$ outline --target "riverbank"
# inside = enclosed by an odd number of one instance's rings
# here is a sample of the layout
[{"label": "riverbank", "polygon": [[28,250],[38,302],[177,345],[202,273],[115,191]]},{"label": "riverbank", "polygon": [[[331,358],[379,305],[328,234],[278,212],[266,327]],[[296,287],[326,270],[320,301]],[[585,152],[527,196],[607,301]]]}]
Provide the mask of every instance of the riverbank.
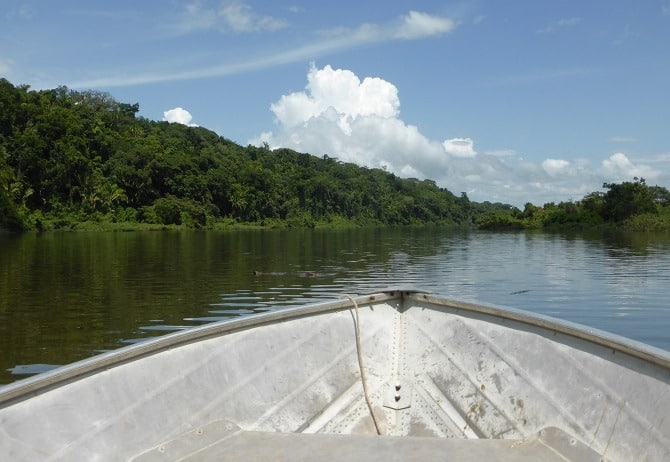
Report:
[{"label": "riverbank", "polygon": [[418,220],[409,220],[405,223],[385,223],[379,220],[363,217],[352,219],[336,215],[315,219],[310,216],[303,216],[299,219],[293,218],[289,219],[267,218],[255,221],[244,221],[230,217],[220,218],[209,217],[201,221],[195,221],[187,218],[174,223],[163,223],[159,221],[141,221],[133,219],[118,219],[123,218],[112,214],[102,214],[84,215],[80,217],[75,214],[60,216],[55,216],[51,214],[43,214],[38,212],[26,216],[24,220],[25,225],[24,229],[4,229],[4,232],[18,233],[25,232],[98,231],[102,232],[119,231],[207,230],[281,229],[340,229],[426,227],[439,227],[455,229],[474,229],[474,225],[470,222],[460,223],[447,219],[423,222]]},{"label": "riverbank", "polygon": [[670,216],[659,216],[645,214],[635,216],[621,222],[590,222],[568,221],[560,223],[544,223],[536,221],[516,218],[510,215],[500,215],[484,217],[472,225],[462,225],[451,223],[418,223],[402,225],[391,225],[375,222],[364,223],[345,219],[313,222],[307,226],[280,220],[265,220],[261,222],[240,222],[230,219],[209,222],[204,225],[193,226],[192,224],[166,224],[126,221],[120,222],[100,221],[60,222],[56,225],[52,224],[22,231],[0,228],[0,234],[42,233],[49,232],[130,232],[183,231],[192,230],[215,231],[254,230],[296,230],[317,229],[326,230],[380,228],[440,228],[464,230],[475,230],[496,232],[521,231],[578,232],[601,231],[648,232],[663,232],[670,233]]}]

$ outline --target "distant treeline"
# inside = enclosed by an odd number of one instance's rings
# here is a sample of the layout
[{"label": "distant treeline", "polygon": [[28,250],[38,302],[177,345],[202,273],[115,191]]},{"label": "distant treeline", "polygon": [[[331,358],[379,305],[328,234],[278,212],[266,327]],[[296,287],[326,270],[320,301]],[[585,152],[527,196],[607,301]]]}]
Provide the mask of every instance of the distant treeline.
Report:
[{"label": "distant treeline", "polygon": [[665,187],[649,186],[643,178],[634,178],[634,180],[620,183],[604,183],[603,188],[607,192],[592,192],[579,201],[574,202],[548,203],[540,207],[527,202],[523,210],[514,207],[509,210],[481,214],[476,220],[479,228],[488,229],[540,228],[549,229],[580,229],[599,227],[614,227],[642,231],[670,231],[670,193]]},{"label": "distant treeline", "polygon": [[[429,180],[403,179],[380,169],[368,169],[327,156],[321,158],[287,149],[270,150],[266,147],[243,147],[204,128],[152,121],[137,116],[139,105],[118,102],[107,93],[71,90],[65,87],[38,91],[0,79],[0,229],[19,230],[158,228],[172,226],[211,228],[251,225],[271,227],[293,227],[433,224],[490,228],[572,223],[574,216],[593,224],[621,220],[623,216],[658,214],[667,208],[667,189],[647,186],[642,181],[609,186],[608,194],[593,193],[580,202],[539,207],[527,204],[524,212],[502,203],[472,203],[464,192],[457,196]],[[631,186],[651,193],[651,202],[620,212],[614,209],[610,192]]]}]

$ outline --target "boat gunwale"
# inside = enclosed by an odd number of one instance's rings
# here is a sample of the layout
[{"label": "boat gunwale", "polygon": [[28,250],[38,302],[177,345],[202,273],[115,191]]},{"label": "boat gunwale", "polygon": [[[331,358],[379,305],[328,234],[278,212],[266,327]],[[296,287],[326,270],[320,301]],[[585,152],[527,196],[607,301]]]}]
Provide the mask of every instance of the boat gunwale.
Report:
[{"label": "boat gunwale", "polygon": [[[7,407],[36,395],[126,363],[185,345],[231,333],[291,319],[349,309],[354,305],[350,299],[341,299],[307,304],[307,305],[256,314],[239,318],[214,322],[151,338],[141,342],[55,368],[49,371],[5,385],[0,387],[0,409]],[[400,295],[379,292],[353,298],[357,304],[369,304],[399,299]]]},{"label": "boat gunwale", "polygon": [[497,318],[510,320],[556,332],[610,349],[614,352],[624,353],[628,355],[662,367],[670,372],[670,352],[620,335],[581,324],[533,312],[483,302],[452,299],[441,295],[437,296],[426,293],[414,293],[406,295],[412,299],[467,312],[485,314]]},{"label": "boat gunwale", "polygon": [[[0,387],[0,409],[14,404],[50,390],[132,361],[184,345],[231,333],[291,319],[349,309],[355,304],[350,300],[343,298],[338,300],[332,300],[211,323],[160,336],[79,361],[21,380]],[[670,352],[615,334],[580,324],[532,312],[480,302],[459,300],[412,289],[384,289],[377,292],[352,298],[359,306],[398,300],[417,301],[451,309],[457,312],[488,315],[503,320],[509,320],[563,334],[620,352],[662,367],[670,372]],[[408,306],[400,306],[399,311],[404,312]]]}]

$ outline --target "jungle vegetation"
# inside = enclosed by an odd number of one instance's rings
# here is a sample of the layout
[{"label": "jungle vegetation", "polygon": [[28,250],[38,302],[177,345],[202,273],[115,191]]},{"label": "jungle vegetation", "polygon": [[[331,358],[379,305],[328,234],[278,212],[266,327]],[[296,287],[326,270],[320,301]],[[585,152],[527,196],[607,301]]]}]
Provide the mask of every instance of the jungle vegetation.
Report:
[{"label": "jungle vegetation", "polygon": [[604,183],[602,186],[605,192],[591,192],[582,199],[574,202],[547,203],[540,207],[527,202],[523,210],[513,207],[508,210],[486,213],[476,218],[477,226],[482,229],[578,229],[614,227],[634,231],[670,231],[670,192],[664,187],[646,185],[645,179],[636,177],[631,181],[619,183]]},{"label": "jungle vegetation", "polygon": [[239,226],[296,227],[434,224],[488,228],[541,227],[549,225],[620,223],[627,220],[637,227],[668,225],[668,190],[647,186],[644,181],[607,185],[608,193],[593,193],[577,203],[546,204],[540,208],[528,203],[523,211],[506,204],[470,201],[464,192],[458,196],[430,180],[404,179],[380,169],[365,168],[328,156],[318,157],[285,149],[239,145],[207,129],[154,121],[137,116],[139,105],[119,102],[105,92],[71,90],[66,87],[38,91],[0,79],[0,228],[12,231],[71,229],[159,229],[167,227],[220,228]]}]

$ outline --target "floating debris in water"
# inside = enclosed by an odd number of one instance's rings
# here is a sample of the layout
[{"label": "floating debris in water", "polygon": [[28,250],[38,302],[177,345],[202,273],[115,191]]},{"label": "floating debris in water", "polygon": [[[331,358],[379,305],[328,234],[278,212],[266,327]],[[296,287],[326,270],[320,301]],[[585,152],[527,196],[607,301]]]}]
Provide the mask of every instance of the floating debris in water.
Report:
[{"label": "floating debris in water", "polygon": [[526,293],[530,291],[531,290],[527,289],[525,290],[521,290],[509,293],[511,294],[509,295],[516,295]]}]

